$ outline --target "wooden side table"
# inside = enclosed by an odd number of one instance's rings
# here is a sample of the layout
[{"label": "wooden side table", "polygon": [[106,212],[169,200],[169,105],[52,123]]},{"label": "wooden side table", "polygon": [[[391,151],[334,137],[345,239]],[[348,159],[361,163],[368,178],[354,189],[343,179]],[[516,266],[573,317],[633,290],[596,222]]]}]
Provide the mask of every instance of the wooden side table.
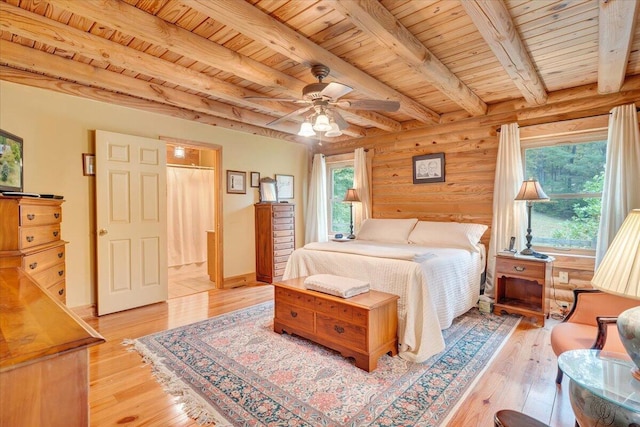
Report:
[{"label": "wooden side table", "polygon": [[494,313],[499,315],[503,313],[516,314],[535,319],[536,325],[543,327],[545,316],[548,317],[549,311],[549,304],[546,290],[552,278],[552,267],[554,258],[540,259],[532,257],[518,256],[513,257],[497,255],[495,272],[496,282]]}]

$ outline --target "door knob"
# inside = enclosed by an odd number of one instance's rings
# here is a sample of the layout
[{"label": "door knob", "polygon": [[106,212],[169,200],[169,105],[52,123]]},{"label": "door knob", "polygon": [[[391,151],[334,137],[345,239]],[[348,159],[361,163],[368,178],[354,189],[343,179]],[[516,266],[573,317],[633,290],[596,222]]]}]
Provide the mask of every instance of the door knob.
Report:
[{"label": "door knob", "polygon": [[109,233],[108,232],[106,229],[100,229],[98,233],[100,235],[98,236],[103,236]]}]

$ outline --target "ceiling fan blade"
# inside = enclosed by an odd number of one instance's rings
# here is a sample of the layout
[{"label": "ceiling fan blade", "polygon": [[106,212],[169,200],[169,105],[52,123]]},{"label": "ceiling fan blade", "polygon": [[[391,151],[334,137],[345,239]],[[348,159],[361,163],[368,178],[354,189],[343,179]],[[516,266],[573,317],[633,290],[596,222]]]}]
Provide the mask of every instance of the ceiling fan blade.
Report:
[{"label": "ceiling fan blade", "polygon": [[313,108],[312,104],[311,106],[306,106],[287,114],[286,115],[279,118],[266,124],[266,126],[271,126],[301,114]]},{"label": "ceiling fan blade", "polygon": [[397,101],[377,100],[343,100],[335,103],[339,108],[345,108],[365,110],[375,110],[389,112],[394,112],[398,110],[401,104]]},{"label": "ceiling fan blade", "polygon": [[330,82],[320,93],[321,96],[329,98],[335,100],[347,94],[354,89],[341,83],[334,82]]},{"label": "ceiling fan blade", "polygon": [[349,123],[335,110],[332,110],[333,118],[335,122],[340,130],[343,130],[349,127]]},{"label": "ceiling fan blade", "polygon": [[263,97],[253,96],[249,96],[247,97],[243,97],[243,99],[250,100],[268,101],[289,102],[299,103],[302,102],[308,102],[303,100],[290,98],[277,98]]}]

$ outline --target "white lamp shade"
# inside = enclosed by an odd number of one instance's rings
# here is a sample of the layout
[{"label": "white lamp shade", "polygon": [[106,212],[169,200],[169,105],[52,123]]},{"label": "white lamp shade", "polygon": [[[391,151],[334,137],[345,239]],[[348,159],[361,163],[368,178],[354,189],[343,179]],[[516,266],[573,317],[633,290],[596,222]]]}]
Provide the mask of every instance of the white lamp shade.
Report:
[{"label": "white lamp shade", "polygon": [[324,134],[324,136],[329,137],[337,137],[342,135],[342,133],[339,128],[337,124],[338,123],[332,122],[331,125],[331,129]]},{"label": "white lamp shade", "polygon": [[524,181],[518,194],[516,195],[515,200],[523,200],[527,201],[540,200],[549,200],[549,197],[545,193],[537,180],[533,179],[528,180]]},{"label": "white lamp shade", "polygon": [[606,252],[604,257],[594,275],[591,284],[596,288],[605,292],[636,299],[640,299],[640,209],[634,209],[629,213]]},{"label": "white lamp shade", "polygon": [[324,114],[319,114],[316,119],[314,126],[313,124],[313,129],[320,132],[326,132],[330,130],[331,130],[331,125],[330,125],[328,117]]},{"label": "white lamp shade", "polygon": [[299,136],[308,137],[314,136],[316,135],[314,131],[311,123],[307,121],[306,121],[302,123],[300,130],[298,133]]}]

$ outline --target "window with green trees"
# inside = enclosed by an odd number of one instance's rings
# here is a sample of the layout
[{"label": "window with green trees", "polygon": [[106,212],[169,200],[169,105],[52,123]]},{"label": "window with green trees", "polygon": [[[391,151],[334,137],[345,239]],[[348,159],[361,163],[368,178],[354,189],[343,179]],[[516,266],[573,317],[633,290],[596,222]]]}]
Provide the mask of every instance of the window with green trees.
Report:
[{"label": "window with green trees", "polygon": [[606,155],[606,141],[595,141],[585,143],[565,144],[525,149],[525,179],[530,177],[538,179],[544,191],[551,199],[547,202],[534,202],[532,215],[533,245],[563,248],[574,248],[595,249],[600,218],[601,196],[603,186]]},{"label": "window with green trees", "polygon": [[350,228],[350,204],[342,201],[348,189],[353,187],[354,169],[353,162],[342,162],[327,165],[328,180],[329,202],[328,208],[329,232],[331,234],[341,233],[347,235]]}]

